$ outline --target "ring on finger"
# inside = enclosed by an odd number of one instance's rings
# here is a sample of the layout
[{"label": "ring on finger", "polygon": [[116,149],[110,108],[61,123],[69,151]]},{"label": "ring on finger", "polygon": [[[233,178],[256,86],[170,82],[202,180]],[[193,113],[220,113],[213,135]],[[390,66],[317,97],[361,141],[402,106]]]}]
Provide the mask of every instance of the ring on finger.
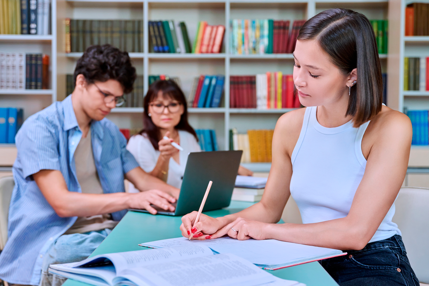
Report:
[{"label": "ring on finger", "polygon": [[237,230],[232,227],[231,229],[236,232],[238,233],[238,230]]}]

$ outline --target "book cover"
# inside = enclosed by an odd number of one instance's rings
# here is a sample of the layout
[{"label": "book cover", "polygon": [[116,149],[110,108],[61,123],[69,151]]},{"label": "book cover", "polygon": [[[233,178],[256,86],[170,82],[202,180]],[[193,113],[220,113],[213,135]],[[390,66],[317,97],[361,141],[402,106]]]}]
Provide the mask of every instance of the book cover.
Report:
[{"label": "book cover", "polygon": [[200,49],[200,53],[206,53],[210,52],[208,50],[211,33],[213,29],[213,26],[207,25],[202,36],[202,39]]},{"label": "book cover", "polygon": [[211,107],[214,95],[214,93],[217,81],[217,76],[212,76],[211,80],[210,87],[207,94],[207,99],[206,99],[204,107],[208,108]]},{"label": "book cover", "polygon": [[37,0],[31,0],[29,1],[29,5],[30,13],[29,11],[30,16],[29,23],[30,23],[29,28],[30,26],[29,33],[30,34],[34,35],[38,34],[38,29],[37,24],[38,26],[38,21],[37,17],[38,15],[37,8],[38,10]]},{"label": "book cover", "polygon": [[202,88],[204,83],[205,77],[206,76],[202,75],[199,78],[199,80],[196,91],[194,98],[194,101],[192,106],[193,108],[197,108],[198,106],[199,100],[201,93]]},{"label": "book cover", "polygon": [[30,54],[30,73],[31,71],[30,78],[30,89],[36,89],[37,85],[37,54]]},{"label": "book cover", "polygon": [[378,25],[378,30],[376,36],[377,36],[378,46],[378,50],[379,54],[383,54],[385,49],[384,46],[384,38],[383,40],[384,32],[384,22],[383,20],[379,20],[377,21]]},{"label": "book cover", "polygon": [[268,41],[267,52],[265,53],[272,54],[273,52],[273,47],[274,29],[274,21],[272,19],[268,19]]},{"label": "book cover", "polygon": [[405,12],[405,36],[413,36],[414,34],[414,7],[410,6],[411,7],[406,7]]},{"label": "book cover", "polygon": [[408,57],[404,57],[404,79],[403,81],[404,91],[406,91],[410,90],[409,81],[409,59]]},{"label": "book cover", "polygon": [[162,21],[158,21],[156,22],[157,32],[158,32],[161,44],[162,48],[163,46],[163,51],[164,53],[168,53],[170,52],[169,47],[165,33],[163,26],[163,22]]},{"label": "book cover", "polygon": [[43,71],[42,60],[42,54],[36,54],[36,70],[37,68],[36,75],[36,89],[42,89],[42,75]]},{"label": "book cover", "polygon": [[48,55],[44,54],[43,53],[42,60],[42,69],[41,88],[44,89],[49,89],[49,61],[50,59]]},{"label": "book cover", "polygon": [[149,40],[149,51],[152,53],[158,53],[159,51],[159,47],[156,40],[154,30],[153,23],[152,21],[148,21]]},{"label": "book cover", "polygon": [[276,105],[277,109],[281,109],[282,107],[282,72],[277,72],[277,78],[276,82],[277,84],[276,88],[277,92],[276,97]]},{"label": "book cover", "polygon": [[43,4],[44,0],[37,0],[37,35],[43,35]]},{"label": "book cover", "polygon": [[286,100],[287,100],[286,104],[286,108],[293,108],[294,104],[294,88],[293,75],[286,75]]},{"label": "book cover", "polygon": [[223,41],[225,32],[225,27],[221,25],[218,25],[216,29],[216,34],[213,46],[212,53],[220,53],[222,46]]},{"label": "book cover", "polygon": [[420,66],[419,64],[420,69],[419,74],[420,76],[419,81],[419,91],[426,91],[426,58],[424,57],[420,57]]},{"label": "book cover", "polygon": [[169,22],[170,21],[162,21],[163,25],[164,32],[169,50],[170,53],[176,53],[176,51],[175,47],[171,33]]},{"label": "book cover", "polygon": [[236,94],[236,77],[234,76],[230,76],[230,85],[229,83],[230,88],[229,105],[230,108],[235,108],[236,106],[235,102]]},{"label": "book cover", "polygon": [[17,118],[18,112],[17,108],[8,108],[7,123],[7,138],[6,143],[10,144],[14,144],[15,142],[15,138],[17,130]]},{"label": "book cover", "polygon": [[205,103],[207,99],[207,94],[209,90],[212,77],[207,75],[208,76],[205,76],[204,82],[202,87],[198,103],[198,108],[201,108],[205,106]]},{"label": "book cover", "polygon": [[184,39],[184,42],[186,53],[192,53],[192,46],[189,39],[189,36],[186,25],[184,22],[181,22],[179,23],[183,39]]},{"label": "book cover", "polygon": [[213,147],[213,151],[218,151],[219,149],[217,141],[216,134],[215,130],[211,129],[209,131],[210,133]]},{"label": "book cover", "polygon": [[281,108],[287,108],[287,75],[282,75],[282,81],[281,96],[282,100],[281,103]]},{"label": "book cover", "polygon": [[272,86],[271,85],[271,81],[272,73],[270,72],[266,72],[266,76],[267,96],[267,100],[266,104],[268,110],[269,109],[271,108],[271,90]]},{"label": "book cover", "polygon": [[212,30],[210,36],[208,47],[208,53],[213,53],[213,49],[216,36],[217,28],[217,26],[212,26]]},{"label": "book cover", "polygon": [[193,106],[193,102],[195,97],[196,89],[197,91],[199,81],[199,77],[194,77],[196,78],[193,78],[191,91],[190,92],[187,97],[187,103],[188,107],[192,107]]},{"label": "book cover", "polygon": [[0,144],[4,144],[7,143],[8,137],[8,117],[9,110],[8,108],[0,107]]},{"label": "book cover", "polygon": [[[91,27],[91,43],[94,45],[98,45],[100,42],[100,25],[99,20],[92,20]],[[124,32],[121,32],[121,38],[123,33]],[[123,49],[122,45],[121,48],[122,49]],[[122,39],[121,42],[122,44]]]},{"label": "book cover", "polygon": [[[29,0],[21,0],[21,34],[29,34]],[[1,2],[0,4],[1,6]]]},{"label": "book cover", "polygon": [[172,21],[174,26],[175,32],[176,38],[177,36],[177,41],[179,49],[178,51],[183,54],[186,53],[186,52],[183,35],[182,34],[180,26],[180,23],[176,21]]}]

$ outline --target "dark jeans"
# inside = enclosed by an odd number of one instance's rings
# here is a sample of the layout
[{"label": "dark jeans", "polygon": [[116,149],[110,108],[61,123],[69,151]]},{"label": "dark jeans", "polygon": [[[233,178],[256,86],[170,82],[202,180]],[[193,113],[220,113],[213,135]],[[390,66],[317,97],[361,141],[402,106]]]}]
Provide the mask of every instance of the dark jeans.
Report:
[{"label": "dark jeans", "polygon": [[370,286],[393,286],[397,285],[418,286],[419,282],[409,262],[401,236],[397,235],[387,239],[367,244],[366,247],[358,251],[347,251],[347,255],[340,257],[323,260],[319,262],[338,284],[342,286],[355,286],[359,285]]}]

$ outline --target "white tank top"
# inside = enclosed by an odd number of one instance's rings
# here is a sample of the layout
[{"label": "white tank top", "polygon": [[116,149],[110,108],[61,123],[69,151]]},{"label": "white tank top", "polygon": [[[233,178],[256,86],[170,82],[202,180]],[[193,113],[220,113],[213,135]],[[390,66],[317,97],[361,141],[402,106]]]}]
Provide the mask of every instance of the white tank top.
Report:
[{"label": "white tank top", "polygon": [[[301,213],[303,223],[316,223],[346,217],[350,210],[354,196],[364,174],[366,166],[366,160],[362,153],[361,142],[369,122],[364,123],[358,128],[354,128],[352,120],[341,126],[333,128],[324,127],[318,123],[316,116],[317,107],[307,107],[305,113],[303,124],[298,141],[292,153],[292,161],[293,171],[290,188],[292,196],[296,202]],[[370,243],[388,238],[396,234],[401,234],[396,224],[391,221],[395,211],[395,205],[393,204],[372,238]]]}]

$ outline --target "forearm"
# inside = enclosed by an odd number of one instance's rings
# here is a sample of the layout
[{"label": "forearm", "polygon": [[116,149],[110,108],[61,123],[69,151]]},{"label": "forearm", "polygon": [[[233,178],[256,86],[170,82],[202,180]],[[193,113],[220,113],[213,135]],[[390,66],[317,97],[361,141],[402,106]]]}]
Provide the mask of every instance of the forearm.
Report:
[{"label": "forearm", "polygon": [[364,229],[359,230],[357,226],[352,224],[347,218],[337,219],[318,223],[306,224],[294,224],[290,223],[282,224],[268,224],[265,231],[266,233],[266,239],[273,239],[295,243],[331,248],[343,250],[360,250],[368,243],[366,234]]},{"label": "forearm", "polygon": [[167,181],[169,168],[169,160],[165,160],[162,156],[159,156],[159,157],[156,164],[154,168],[151,172],[149,172],[150,175],[159,179],[165,182]]},{"label": "forearm", "polygon": [[130,201],[135,194],[122,193],[106,194],[89,194],[66,191],[64,195],[58,198],[55,203],[56,204],[54,208],[59,216],[64,217],[72,217],[74,216],[83,217],[96,215],[110,213],[130,208]]}]

